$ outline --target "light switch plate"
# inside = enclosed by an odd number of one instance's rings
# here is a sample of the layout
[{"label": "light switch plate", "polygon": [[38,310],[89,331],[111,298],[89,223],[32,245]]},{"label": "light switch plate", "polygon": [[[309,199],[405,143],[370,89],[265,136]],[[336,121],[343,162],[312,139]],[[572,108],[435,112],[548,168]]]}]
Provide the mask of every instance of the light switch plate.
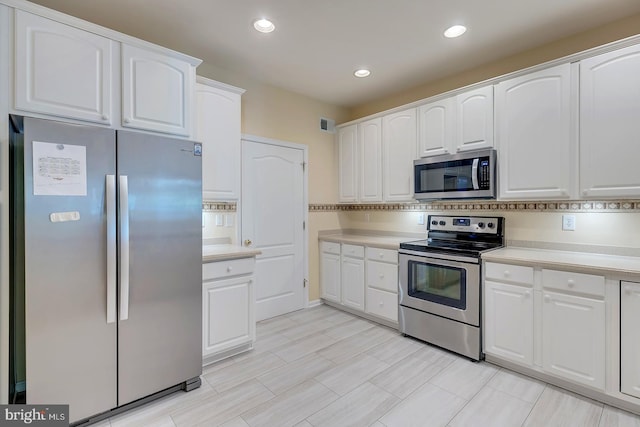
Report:
[{"label": "light switch plate", "polygon": [[223,215],[221,214],[216,214],[215,217],[215,225],[219,227],[220,227],[224,225],[223,220]]},{"label": "light switch plate", "polygon": [[568,215],[568,214],[562,216],[562,230],[565,231],[575,231],[576,223],[576,219],[575,215]]},{"label": "light switch plate", "polygon": [[418,215],[418,219],[417,224],[420,225],[424,225],[425,223],[425,214],[423,213],[419,213]]},{"label": "light switch plate", "polygon": [[232,214],[225,214],[225,227],[233,227],[234,223],[234,215]]}]

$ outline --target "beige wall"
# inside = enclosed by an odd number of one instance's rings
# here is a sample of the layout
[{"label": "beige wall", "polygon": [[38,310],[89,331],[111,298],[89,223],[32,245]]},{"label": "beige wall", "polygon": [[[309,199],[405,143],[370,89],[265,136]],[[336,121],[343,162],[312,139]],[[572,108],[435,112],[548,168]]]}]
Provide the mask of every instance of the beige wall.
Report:
[{"label": "beige wall", "polygon": [[382,99],[352,108],[348,120],[353,120],[452,90],[552,60],[635,35],[640,34],[640,13],[612,23],[523,52],[508,57],[473,69],[452,75],[440,80],[425,83],[425,84]]}]

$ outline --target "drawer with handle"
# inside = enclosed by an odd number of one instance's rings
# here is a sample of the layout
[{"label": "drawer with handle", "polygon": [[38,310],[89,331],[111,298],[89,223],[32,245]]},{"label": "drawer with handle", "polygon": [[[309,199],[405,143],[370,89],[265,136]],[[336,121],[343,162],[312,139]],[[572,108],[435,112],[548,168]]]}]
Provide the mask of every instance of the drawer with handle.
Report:
[{"label": "drawer with handle", "polygon": [[342,255],[357,258],[364,258],[364,246],[355,245],[347,244],[343,244],[342,247]]},{"label": "drawer with handle", "polygon": [[369,260],[393,263],[398,264],[398,251],[394,250],[377,248],[373,247],[366,247],[366,258]]},{"label": "drawer with handle", "polygon": [[367,260],[366,276],[367,286],[376,288],[396,293],[398,292],[398,266],[394,264],[390,264],[386,263]]},{"label": "drawer with handle", "polygon": [[542,269],[542,283],[544,288],[593,295],[593,296],[604,297],[605,293],[605,280],[604,276],[553,270]]},{"label": "drawer with handle", "polygon": [[485,265],[485,278],[490,279],[532,285],[534,280],[534,269],[531,267],[506,264],[487,262]]},{"label": "drawer with handle", "polygon": [[204,280],[229,277],[247,274],[251,274],[254,270],[255,264],[255,260],[254,256],[249,258],[245,258],[229,260],[224,260],[205,263],[203,265],[203,271],[202,275]]}]

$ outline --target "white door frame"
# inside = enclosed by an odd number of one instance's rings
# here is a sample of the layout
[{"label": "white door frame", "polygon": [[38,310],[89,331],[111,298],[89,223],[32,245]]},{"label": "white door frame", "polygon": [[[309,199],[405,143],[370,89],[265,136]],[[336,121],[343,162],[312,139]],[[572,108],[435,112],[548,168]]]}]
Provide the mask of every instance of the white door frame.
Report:
[{"label": "white door frame", "polygon": [[[309,304],[309,294],[308,251],[308,230],[309,226],[308,215],[308,145],[284,141],[268,138],[247,134],[241,134],[241,141],[245,141],[301,150],[302,150],[304,166],[303,173],[303,219],[305,226],[303,230],[303,279],[306,284],[303,290],[303,308],[307,308]],[[242,238],[242,205],[241,207],[242,193],[238,199],[237,212],[236,216],[238,221],[237,234],[237,240],[238,244],[243,245]]]}]

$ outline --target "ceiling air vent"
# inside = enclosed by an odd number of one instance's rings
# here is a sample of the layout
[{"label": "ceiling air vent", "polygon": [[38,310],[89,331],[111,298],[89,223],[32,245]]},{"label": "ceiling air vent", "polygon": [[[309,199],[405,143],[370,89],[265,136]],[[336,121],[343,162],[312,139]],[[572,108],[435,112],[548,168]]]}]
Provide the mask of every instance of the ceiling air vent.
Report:
[{"label": "ceiling air vent", "polygon": [[326,132],[331,133],[335,133],[335,120],[320,117],[320,130]]}]

